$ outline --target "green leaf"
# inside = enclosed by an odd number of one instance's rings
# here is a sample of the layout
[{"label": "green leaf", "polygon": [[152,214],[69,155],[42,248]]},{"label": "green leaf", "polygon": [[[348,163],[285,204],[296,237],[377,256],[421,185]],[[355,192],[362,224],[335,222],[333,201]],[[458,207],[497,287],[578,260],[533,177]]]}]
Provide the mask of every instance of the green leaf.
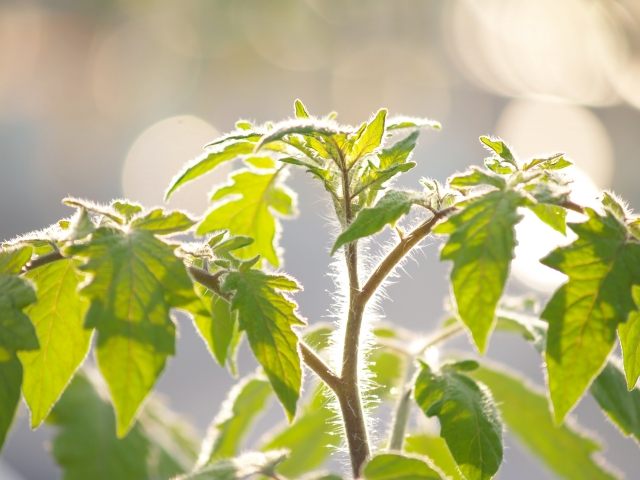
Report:
[{"label": "green leaf", "polygon": [[472,167],[470,172],[453,176],[448,180],[451,187],[469,187],[481,185],[491,185],[500,189],[504,189],[506,186],[506,181],[503,177],[487,172],[481,170],[475,167]]},{"label": "green leaf", "polygon": [[147,464],[149,472],[148,478],[159,479],[163,480],[173,478],[177,475],[190,471],[194,466],[198,453],[201,441],[194,427],[184,418],[171,411],[157,398],[152,397],[145,404],[140,416],[138,424],[142,432],[148,440],[150,445],[150,451],[147,457]]},{"label": "green leaf", "polygon": [[253,156],[253,157],[244,158],[244,162],[257,168],[262,169],[272,169],[276,167],[276,161],[270,157],[266,156],[266,157]]},{"label": "green leaf", "polygon": [[560,424],[566,415],[574,406],[604,365],[615,344],[617,325],[627,320],[629,314],[637,309],[631,294],[632,284],[640,284],[640,244],[632,240],[625,226],[608,210],[604,218],[589,208],[585,208],[589,220],[583,223],[574,223],[568,225],[579,237],[573,244],[557,249],[541,260],[542,263],[567,275],[570,279],[553,296],[540,316],[549,323],[546,354],[549,388],[556,422]]},{"label": "green leaf", "polygon": [[459,204],[463,209],[435,228],[434,233],[451,235],[441,252],[441,260],[451,260],[455,263],[451,273],[451,281],[460,317],[470,330],[480,353],[485,351],[489,334],[494,322],[495,310],[506,283],[516,241],[514,227],[521,218],[516,209],[528,201],[517,192],[508,190],[506,191],[495,191]]},{"label": "green leaf", "polygon": [[456,364],[443,366],[440,372],[434,372],[424,363],[423,368],[416,381],[414,395],[419,406],[428,417],[437,416],[441,424],[440,436],[444,438],[451,453],[462,473],[469,480],[483,480],[492,478],[497,472],[503,459],[502,426],[495,403],[488,389],[468,376],[459,372]]},{"label": "green leaf", "polygon": [[426,196],[421,193],[408,191],[390,190],[378,201],[374,207],[361,210],[355,219],[337,238],[331,252],[332,256],[341,246],[361,238],[372,235],[382,230],[386,224],[394,225],[403,215],[407,215],[414,204],[419,204],[425,202]]},{"label": "green leaf", "polygon": [[280,183],[281,169],[266,173],[259,173],[245,170],[234,173],[231,177],[232,183],[217,190],[211,200],[224,200],[224,203],[218,205],[208,212],[206,217],[198,227],[197,232],[200,235],[227,228],[232,235],[247,235],[255,240],[253,244],[244,249],[239,256],[243,258],[250,258],[256,255],[261,255],[274,266],[280,266],[277,250],[277,233],[279,229],[278,217],[289,217],[295,214],[295,194],[286,187]]},{"label": "green leaf", "polygon": [[245,247],[254,243],[254,239],[250,237],[246,236],[236,236],[228,239],[222,242],[215,244],[212,248],[213,253],[218,256],[226,256],[231,252]]},{"label": "green leaf", "polygon": [[256,131],[251,131],[253,127],[249,124],[241,121],[236,123],[236,125],[240,131],[231,132],[222,136],[211,142],[205,144],[204,148],[207,149],[224,143],[233,141],[235,144],[239,141],[244,141],[254,143],[261,139],[263,134]]},{"label": "green leaf", "polygon": [[321,466],[333,451],[341,445],[342,437],[337,433],[335,425],[336,415],[327,405],[328,400],[323,389],[319,388],[313,392],[311,400],[302,410],[293,423],[275,434],[262,448],[263,450],[286,449],[290,451],[289,455],[279,468],[279,472],[286,476],[297,477],[313,469]]},{"label": "green leaf", "polygon": [[494,152],[506,162],[512,165],[517,168],[517,163],[512,153],[507,145],[501,139],[488,137],[486,136],[481,136],[480,140],[489,150]]},{"label": "green leaf", "polygon": [[625,436],[632,435],[636,442],[640,442],[640,391],[636,388],[628,390],[624,375],[617,361],[609,360],[600,374],[592,383],[590,391],[600,407]]},{"label": "green leaf", "polygon": [[304,329],[303,333],[304,337],[304,341],[316,351],[319,352],[329,347],[330,343],[330,335],[334,332],[335,328],[333,324],[326,322],[319,322]]},{"label": "green leaf", "polygon": [[73,218],[69,228],[71,231],[69,235],[69,240],[77,240],[82,239],[86,237],[95,231],[95,227],[87,212],[84,208],[79,208]]},{"label": "green leaf", "polygon": [[15,274],[20,273],[23,267],[28,263],[31,258],[33,250],[32,246],[23,246],[23,247],[12,249],[0,249],[0,273]]},{"label": "green leaf", "polygon": [[385,130],[385,124],[387,112],[387,109],[382,109],[377,112],[375,117],[368,123],[353,145],[347,157],[347,165],[352,165],[359,159],[367,155],[372,153],[381,145]]},{"label": "green leaf", "polygon": [[71,378],[88,353],[92,331],[82,327],[89,302],[77,293],[77,288],[83,277],[75,271],[74,266],[77,262],[73,260],[64,259],[38,268],[29,272],[24,276],[33,282],[37,289],[38,300],[26,310],[34,324],[41,348],[40,350],[20,352],[19,356],[24,368],[23,394],[31,412],[31,428],[37,428],[46,417],[52,407],[68,384]]},{"label": "green leaf", "polygon": [[390,349],[381,348],[373,351],[370,357],[370,361],[369,368],[372,374],[372,381],[374,386],[371,390],[371,395],[384,400],[389,399],[393,397],[392,392],[402,388],[401,383],[406,370],[406,360]]},{"label": "green leaf", "polygon": [[640,375],[640,310],[640,287],[634,286],[632,290],[633,299],[637,310],[631,311],[626,322],[618,324],[618,334],[619,335],[628,390],[631,390],[636,384]]},{"label": "green leaf", "polygon": [[267,134],[262,137],[260,141],[256,146],[254,151],[257,152],[268,144],[279,141],[290,135],[298,134],[299,135],[312,137],[329,137],[339,133],[331,122],[318,121],[306,119],[301,119],[296,121],[286,122],[275,128]]},{"label": "green leaf", "polygon": [[256,269],[242,272],[232,272],[227,275],[221,288],[223,292],[235,291],[230,304],[232,311],[238,311],[239,329],[247,332],[248,340],[254,354],[262,366],[287,414],[290,421],[294,418],[301,385],[301,370],[300,359],[297,348],[298,338],[292,327],[305,324],[296,314],[297,305],[286,297],[281,291],[294,291],[300,289],[296,282],[283,275],[268,275]]},{"label": "green leaf", "polygon": [[294,104],[295,116],[298,118],[305,118],[303,119],[309,118],[309,114],[306,109],[306,108],[303,104],[299,99],[297,99]]},{"label": "green leaf", "polygon": [[432,128],[436,130],[440,130],[441,126],[439,122],[433,120],[421,118],[404,117],[395,117],[391,118],[387,121],[387,125],[386,130],[391,131],[405,129],[426,128],[424,127]]},{"label": "green leaf", "polygon": [[439,437],[422,433],[420,434],[411,434],[405,440],[405,451],[410,454],[412,453],[426,456],[431,459],[438,469],[442,471],[445,475],[453,480],[466,480],[460,472],[455,461],[452,456],[444,440]]},{"label": "green leaf", "polygon": [[149,479],[146,459],[150,449],[149,443],[142,433],[139,426],[135,426],[125,438],[118,438],[115,433],[115,419],[112,408],[105,395],[86,374],[78,372],[50,414],[47,421],[59,428],[52,442],[52,455],[63,471],[62,480],[145,480]]},{"label": "green leaf", "polygon": [[550,227],[564,235],[566,235],[566,219],[567,213],[565,209],[559,206],[541,203],[530,205],[527,207],[543,222],[550,226]]},{"label": "green leaf", "polygon": [[207,152],[186,165],[181,172],[174,177],[165,195],[165,201],[179,188],[186,183],[199,177],[211,171],[221,164],[235,159],[242,155],[252,154],[255,144],[251,142],[238,140],[225,146],[222,150],[214,152]]},{"label": "green leaf", "polygon": [[614,194],[605,191],[601,193],[603,194],[602,204],[610,210],[619,219],[624,222],[626,218],[626,210],[624,206]]},{"label": "green leaf", "polygon": [[364,467],[363,473],[366,480],[426,480],[430,479],[435,480],[441,480],[442,474],[436,470],[433,464],[425,458],[419,458],[393,453],[375,455]]},{"label": "green leaf", "polygon": [[34,327],[30,319],[22,310],[36,302],[36,295],[31,285],[24,279],[14,275],[0,274],[0,358],[9,358],[11,353],[22,350],[36,350],[40,347]]},{"label": "green leaf", "polygon": [[198,465],[203,466],[222,458],[230,458],[238,454],[245,436],[253,424],[257,416],[263,413],[272,391],[269,381],[260,375],[256,375],[245,378],[231,389],[220,411],[209,428],[208,434],[203,446]]},{"label": "green leaf", "polygon": [[534,159],[524,165],[521,169],[525,171],[537,166],[542,169],[557,170],[565,168],[572,165],[572,163],[563,158],[564,153],[559,153],[549,157],[541,159]]},{"label": "green leaf", "polygon": [[275,479],[275,471],[278,466],[287,456],[287,450],[284,451],[254,452],[248,452],[232,459],[223,459],[199,469],[192,473],[177,477],[173,480],[238,480],[243,479],[252,475],[261,474]]},{"label": "green leaf", "polygon": [[81,270],[91,274],[91,281],[81,289],[81,293],[92,301],[84,323],[86,328],[95,327],[98,332],[97,359],[101,371],[107,382],[116,410],[118,422],[118,435],[122,436],[128,431],[141,403],[150,391],[164,367],[167,357],[175,353],[175,325],[169,314],[171,307],[184,307],[200,303],[184,264],[174,253],[176,246],[165,243],[148,230],[129,229],[125,232],[119,229],[103,227],[96,230],[89,242],[70,246],[65,249],[65,254],[87,259],[87,263],[80,266]]},{"label": "green leaf", "polygon": [[193,319],[197,329],[212,354],[217,361],[222,366],[232,361],[232,344],[236,328],[236,320],[230,311],[229,303],[213,292],[198,284],[195,287],[197,293],[209,314],[203,315],[197,311],[193,312]]},{"label": "green leaf", "polygon": [[138,204],[124,200],[122,201],[115,201],[110,205],[114,209],[128,222],[135,216],[143,211],[143,207]]},{"label": "green leaf", "polygon": [[633,436],[636,442],[640,443],[640,390],[636,387],[628,391],[624,373],[618,363],[610,360],[591,385],[590,392],[608,417],[619,429],[626,436]]},{"label": "green leaf", "polygon": [[482,366],[478,371],[472,373],[473,377],[485,384],[490,389],[495,400],[499,405],[502,418],[506,424],[509,432],[513,433],[521,443],[534,454],[561,478],[571,480],[575,479],[612,480],[618,477],[607,470],[601,458],[593,456],[601,450],[601,445],[593,438],[586,435],[584,431],[571,421],[560,427],[555,426],[549,411],[546,397],[543,391],[512,375]]},{"label": "green leaf", "polygon": [[196,222],[184,213],[176,211],[166,214],[163,209],[159,208],[151,211],[142,216],[137,218],[131,222],[130,227],[140,230],[147,230],[157,235],[166,235],[178,232],[184,232],[190,229]]},{"label": "green leaf", "polygon": [[111,206],[107,207],[96,204],[90,201],[72,198],[64,198],[62,203],[72,207],[75,207],[79,209],[83,209],[102,216],[111,220],[117,225],[121,225],[125,223],[124,218],[116,209]]},{"label": "green leaf", "polygon": [[11,427],[13,420],[20,398],[20,391],[23,375],[23,370],[20,362],[15,353],[6,350],[0,346],[0,452],[2,448],[8,432]]},{"label": "green leaf", "polygon": [[485,158],[484,162],[486,167],[493,172],[499,174],[510,174],[514,173],[514,167],[510,164],[501,160],[501,159],[494,157],[488,157],[490,158]]}]

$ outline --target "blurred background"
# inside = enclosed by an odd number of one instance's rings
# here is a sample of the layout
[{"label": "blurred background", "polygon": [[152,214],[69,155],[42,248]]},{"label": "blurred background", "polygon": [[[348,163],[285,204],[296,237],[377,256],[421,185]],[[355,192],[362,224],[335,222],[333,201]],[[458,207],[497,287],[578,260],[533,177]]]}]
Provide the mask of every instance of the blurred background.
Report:
[{"label": "blurred background", "polygon": [[[576,200],[589,204],[599,189],[609,188],[640,209],[640,2],[633,0],[70,0],[0,1],[0,240],[41,228],[73,213],[59,201],[69,195],[105,202],[123,196],[150,206],[162,203],[163,190],[183,163],[201,153],[204,143],[231,129],[239,117],[261,122],[291,117],[295,98],[301,98],[313,114],[324,114],[336,109],[339,121],[358,124],[383,105],[393,113],[434,118],[444,124],[442,132],[424,132],[414,158],[419,165],[398,183],[416,187],[422,175],[441,180],[471,164],[481,164],[486,153],[477,140],[481,134],[500,135],[525,159],[533,155],[561,151],[576,163]],[[300,280],[306,290],[295,296],[310,324],[326,318],[333,288],[328,275],[330,238],[324,192],[300,171],[294,171],[289,182],[299,194],[299,218],[285,223],[281,243],[285,250],[285,270]],[[181,317],[178,350],[158,384],[175,410],[189,416],[203,433],[234,380],[213,361],[187,319]],[[382,301],[381,315],[410,329],[434,329],[443,314],[443,299],[450,293],[445,278],[450,265],[438,263],[438,241],[430,240],[387,289],[394,301]],[[55,480],[61,475],[46,451],[53,431],[47,427],[30,432],[24,407],[0,459],[1,480]],[[517,294],[533,290],[542,302],[562,279],[536,261],[563,239],[528,217],[518,229],[520,241],[508,291]],[[633,441],[622,438],[587,397],[576,411],[577,419],[609,444],[605,456],[631,478],[638,478],[640,456]],[[520,339],[496,334],[488,357],[504,361],[542,386],[541,363],[536,353]],[[506,461],[498,478],[519,480],[555,478],[507,436]],[[227,174],[222,169],[176,194],[169,205],[201,215],[207,207],[207,192]],[[241,374],[255,368],[245,350],[240,359]],[[452,346],[469,350],[467,339],[458,339]]]}]

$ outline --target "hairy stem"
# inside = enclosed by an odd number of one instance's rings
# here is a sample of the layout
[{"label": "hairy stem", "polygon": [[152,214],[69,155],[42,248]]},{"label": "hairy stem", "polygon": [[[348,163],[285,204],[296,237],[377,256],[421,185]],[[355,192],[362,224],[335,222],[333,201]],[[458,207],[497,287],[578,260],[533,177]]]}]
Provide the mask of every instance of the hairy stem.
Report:
[{"label": "hairy stem", "polygon": [[423,239],[430,234],[433,228],[438,221],[448,215],[456,209],[452,206],[443,210],[437,211],[427,220],[417,227],[402,239],[400,241],[381,262],[366,282],[361,291],[358,300],[359,305],[364,306],[381,284],[394,268],[404,257],[408,253]]},{"label": "hairy stem", "polygon": [[65,258],[60,252],[61,251],[56,250],[56,251],[43,255],[37,257],[29,261],[22,269],[22,273],[25,273],[29,271]]}]

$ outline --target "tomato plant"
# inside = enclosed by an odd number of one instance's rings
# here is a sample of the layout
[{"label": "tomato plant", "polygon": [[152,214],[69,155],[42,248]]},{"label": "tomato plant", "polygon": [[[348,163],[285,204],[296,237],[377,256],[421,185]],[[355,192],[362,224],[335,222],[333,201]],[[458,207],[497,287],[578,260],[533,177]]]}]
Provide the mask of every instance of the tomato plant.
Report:
[{"label": "tomato plant", "polygon": [[[77,199],[63,200],[77,211],[71,218],[5,243],[0,254],[0,442],[4,441],[22,394],[28,405],[33,429],[47,421],[57,429],[51,450],[66,479],[237,479],[255,475],[272,478],[340,479],[342,475],[368,479],[491,479],[497,474],[503,459],[503,432],[507,429],[562,478],[617,478],[613,470],[592,456],[601,447],[567,416],[585,394],[590,394],[622,433],[640,439],[640,393],[635,386],[640,374],[640,220],[614,195],[604,191],[599,209],[578,205],[571,200],[571,180],[562,171],[572,163],[561,154],[522,161],[500,138],[480,137],[490,154],[483,164],[441,182],[423,177],[417,190],[392,189],[393,180],[416,165],[411,157],[421,130],[441,128],[434,120],[388,116],[384,108],[358,127],[340,125],[334,115],[312,117],[300,101],[295,102],[295,119],[261,125],[239,120],[236,130],[213,141],[173,179],[165,197],[226,162],[242,163],[212,195],[213,205],[203,218],[120,200],[104,206]],[[325,187],[339,229],[330,252],[346,274],[338,303],[343,313],[337,323],[308,325],[291,297],[302,286],[279,269],[282,253],[277,240],[282,218],[294,216],[297,196],[285,185],[288,168],[303,168]],[[169,357],[175,353],[176,326],[170,312],[176,308],[188,313],[215,361],[235,375],[237,348],[245,337],[261,368],[237,382],[200,446],[188,427],[150,394]],[[435,331],[422,333],[368,320],[385,281],[406,256],[431,234],[442,241],[441,259],[452,263],[450,314]],[[507,298],[504,293],[516,242],[514,227],[522,218],[522,208],[564,235],[569,227],[576,239],[541,259],[542,263],[568,277],[542,309],[533,301]],[[548,389],[544,393],[496,363],[465,358],[440,347],[447,339],[464,333],[482,355],[496,329],[525,337],[545,360]],[[249,429],[274,395],[289,422],[251,452],[243,444]],[[363,244],[390,225],[396,239],[377,263],[369,268]],[[388,437],[373,441],[369,432],[379,403],[394,404]],[[314,472],[340,446],[349,453],[349,472]],[[438,418],[439,436],[409,421],[415,415]],[[91,347],[93,334],[96,369],[82,364]],[[566,223],[567,211],[579,212],[581,221]],[[308,393],[302,395],[305,368],[310,373]],[[613,353],[619,343],[623,358]]]}]

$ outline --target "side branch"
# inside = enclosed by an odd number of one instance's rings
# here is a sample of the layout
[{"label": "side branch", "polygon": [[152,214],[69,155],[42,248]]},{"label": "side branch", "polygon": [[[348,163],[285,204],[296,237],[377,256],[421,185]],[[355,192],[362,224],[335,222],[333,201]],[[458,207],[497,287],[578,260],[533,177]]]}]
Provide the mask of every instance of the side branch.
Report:
[{"label": "side branch", "polygon": [[65,258],[60,252],[56,250],[56,251],[46,254],[37,257],[29,261],[22,269],[22,273],[27,273],[27,272],[45,265],[61,260]]},{"label": "side branch", "polygon": [[193,266],[188,266],[187,268],[193,279],[197,282],[209,289],[228,302],[230,301],[231,297],[228,292],[222,292],[220,288],[220,278],[222,274],[227,273],[227,271],[220,271],[212,274],[203,269]]},{"label": "side branch", "polygon": [[303,361],[328,387],[336,393],[338,393],[342,387],[342,381],[322,359],[315,351],[304,342],[300,341],[299,343]]},{"label": "side branch", "polygon": [[360,292],[358,299],[360,305],[364,306],[383,281],[408,252],[430,233],[437,222],[454,211],[456,207],[454,206],[433,213],[434,215],[412,231],[397,244],[382,261],[368,279]]}]

